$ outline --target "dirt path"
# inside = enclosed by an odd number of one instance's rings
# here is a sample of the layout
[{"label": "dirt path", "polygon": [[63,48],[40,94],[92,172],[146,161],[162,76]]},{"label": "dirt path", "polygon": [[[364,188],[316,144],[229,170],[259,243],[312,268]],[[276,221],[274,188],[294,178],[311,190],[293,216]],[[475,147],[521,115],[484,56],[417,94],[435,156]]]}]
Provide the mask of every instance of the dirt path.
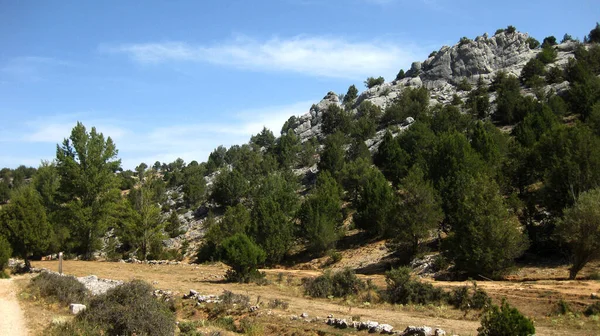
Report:
[{"label": "dirt path", "polygon": [[27,329],[26,329],[22,311],[17,300],[16,295],[17,289],[13,282],[13,279],[0,279],[0,335],[20,336],[24,336],[28,335]]}]

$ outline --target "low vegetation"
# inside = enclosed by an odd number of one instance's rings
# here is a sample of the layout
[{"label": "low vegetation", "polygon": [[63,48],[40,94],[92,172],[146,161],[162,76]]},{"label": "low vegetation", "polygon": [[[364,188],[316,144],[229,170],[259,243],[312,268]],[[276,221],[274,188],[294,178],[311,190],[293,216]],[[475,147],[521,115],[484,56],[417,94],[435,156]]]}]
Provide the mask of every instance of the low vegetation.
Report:
[{"label": "low vegetation", "polygon": [[31,284],[30,285],[32,294],[58,301],[61,305],[66,306],[72,303],[86,303],[91,295],[84,285],[72,276],[65,276],[52,273],[43,272],[31,280]]}]

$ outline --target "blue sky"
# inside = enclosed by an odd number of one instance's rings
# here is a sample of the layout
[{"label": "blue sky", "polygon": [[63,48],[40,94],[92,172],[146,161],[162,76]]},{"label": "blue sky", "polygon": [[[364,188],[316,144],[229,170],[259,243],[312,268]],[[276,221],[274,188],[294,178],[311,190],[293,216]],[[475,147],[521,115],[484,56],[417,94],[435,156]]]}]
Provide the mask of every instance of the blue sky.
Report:
[{"label": "blue sky", "polygon": [[0,167],[15,167],[21,164],[39,166],[40,160],[54,158],[57,144],[67,137],[77,120],[112,137],[116,143],[124,168],[133,168],[141,162],[171,162],[176,159],[204,161],[215,146],[245,143],[265,125],[277,134],[288,116],[304,114],[329,91],[345,92],[352,83],[361,88],[365,77],[381,75],[391,80],[400,68],[407,69],[413,61],[421,61],[433,50],[456,43],[461,36],[474,37],[511,24],[540,40],[554,34],[559,40],[565,32],[581,39],[600,20],[598,0],[560,1],[556,0],[498,1],[449,0],[321,0],[125,1],[24,1],[0,0]]}]

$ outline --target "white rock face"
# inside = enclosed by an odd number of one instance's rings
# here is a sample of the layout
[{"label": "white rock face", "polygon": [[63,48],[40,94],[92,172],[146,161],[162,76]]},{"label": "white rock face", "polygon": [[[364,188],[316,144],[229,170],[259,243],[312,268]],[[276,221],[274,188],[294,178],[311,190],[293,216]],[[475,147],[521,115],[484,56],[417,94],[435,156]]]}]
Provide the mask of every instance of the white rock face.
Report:
[{"label": "white rock face", "polygon": [[94,275],[83,277],[78,277],[77,280],[83,284],[93,295],[97,295],[102,294],[115,287],[122,284],[124,282],[116,280],[100,279]]}]

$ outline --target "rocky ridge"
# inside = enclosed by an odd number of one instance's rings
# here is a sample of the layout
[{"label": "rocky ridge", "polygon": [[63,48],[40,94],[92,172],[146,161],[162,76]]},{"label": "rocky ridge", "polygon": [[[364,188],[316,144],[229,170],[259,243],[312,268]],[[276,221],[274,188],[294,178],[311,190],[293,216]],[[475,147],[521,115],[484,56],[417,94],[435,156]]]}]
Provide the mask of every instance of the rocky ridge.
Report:
[{"label": "rocky ridge", "polygon": [[[377,85],[362,92],[351,107],[351,113],[356,115],[358,106],[364,101],[368,101],[384,110],[408,88],[427,88],[430,95],[430,105],[449,104],[455,95],[464,100],[467,98],[468,92],[459,90],[456,85],[464,80],[475,86],[480,79],[487,85],[500,70],[518,77],[526,63],[537,55],[542,49],[531,49],[528,43],[529,34],[517,32],[512,33],[501,32],[491,37],[485,34],[474,39],[463,39],[453,46],[444,46],[422,62],[414,62],[406,73],[405,78]],[[315,138],[322,140],[324,135],[321,129],[323,115],[331,104],[342,106],[338,94],[330,91],[317,103],[312,105],[307,113],[295,117],[294,122],[289,125],[302,142]],[[168,248],[177,248],[181,246],[182,241],[190,241],[190,252],[196,244],[201,241],[203,234],[203,216],[197,216],[198,212],[189,211],[179,216],[186,233],[181,236],[164,241]],[[572,40],[553,47],[557,50],[557,60],[551,64],[547,65],[547,69],[554,66],[564,67],[573,55],[578,44]],[[376,151],[388,129],[379,129],[373,138],[366,140],[365,143],[371,152]],[[561,94],[570,87],[568,82],[564,82],[545,86],[544,91]],[[295,169],[296,175],[316,174],[316,166]],[[410,126],[411,120],[407,120],[403,124],[393,125],[396,132],[394,136]],[[524,95],[534,95],[531,89],[523,89]],[[490,93],[490,101],[493,105],[496,98],[495,93]],[[206,178],[210,186],[215,176],[211,175]]]}]

